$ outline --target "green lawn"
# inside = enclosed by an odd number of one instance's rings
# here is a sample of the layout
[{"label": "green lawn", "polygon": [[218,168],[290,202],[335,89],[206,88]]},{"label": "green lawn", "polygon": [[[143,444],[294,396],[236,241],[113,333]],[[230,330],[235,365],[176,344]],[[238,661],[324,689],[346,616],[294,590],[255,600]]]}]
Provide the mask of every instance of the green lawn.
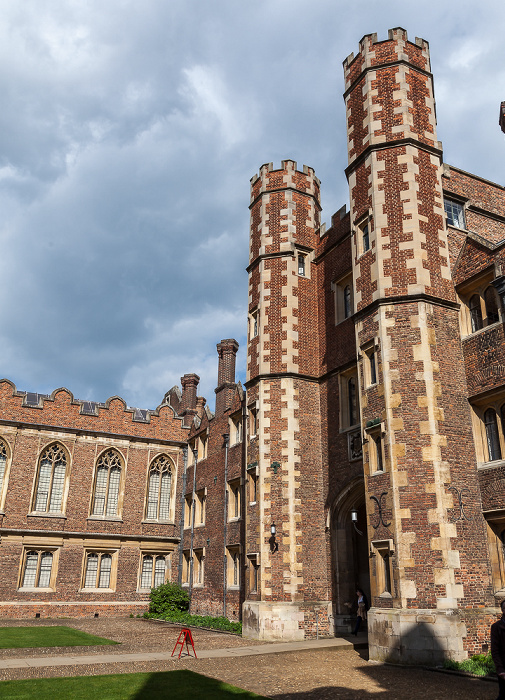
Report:
[{"label": "green lawn", "polygon": [[167,698],[171,700],[186,700],[190,697],[194,700],[234,700],[263,697],[193,672],[186,669],[168,672],[152,673],[122,674],[65,678],[54,678],[0,682],[0,697],[4,700],[51,700],[62,698],[66,700],[88,700],[93,697],[103,700],[159,700]]},{"label": "green lawn", "polygon": [[75,646],[109,645],[119,643],[114,641],[88,634],[78,630],[63,626],[34,626],[32,627],[0,627],[0,648],[56,647]]}]

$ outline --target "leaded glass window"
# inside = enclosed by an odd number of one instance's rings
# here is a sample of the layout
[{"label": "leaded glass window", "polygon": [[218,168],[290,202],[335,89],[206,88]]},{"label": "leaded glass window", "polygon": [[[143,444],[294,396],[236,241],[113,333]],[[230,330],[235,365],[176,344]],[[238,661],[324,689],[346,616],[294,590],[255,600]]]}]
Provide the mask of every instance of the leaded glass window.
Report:
[{"label": "leaded glass window", "polygon": [[160,520],[169,520],[170,516],[170,504],[172,480],[172,472],[170,460],[164,455],[159,455],[152,463],[149,472],[147,504],[146,515],[147,519]]},{"label": "leaded glass window", "polygon": [[34,510],[38,512],[51,512],[56,513],[61,512],[67,464],[67,458],[64,450],[59,444],[53,444],[44,451],[40,459]]},{"label": "leaded glass window", "polygon": [[50,584],[53,559],[53,552],[30,551],[26,553],[24,568],[22,587],[31,588],[49,588]]},{"label": "leaded glass window", "polygon": [[108,450],[99,457],[97,465],[93,505],[92,514],[99,516],[118,516],[119,493],[122,465],[121,456],[114,450]]},{"label": "leaded glass window", "polygon": [[158,586],[165,583],[166,567],[166,563],[165,556],[161,555],[157,556],[145,555],[142,560],[141,582],[140,587],[146,589]]},{"label": "leaded glass window", "polygon": [[110,588],[110,584],[112,567],[112,555],[104,553],[91,552],[86,555],[86,562],[84,588]]},{"label": "leaded glass window", "polygon": [[496,413],[494,409],[489,409],[485,411],[484,418],[488,450],[489,461],[501,460],[501,450],[500,446]]}]

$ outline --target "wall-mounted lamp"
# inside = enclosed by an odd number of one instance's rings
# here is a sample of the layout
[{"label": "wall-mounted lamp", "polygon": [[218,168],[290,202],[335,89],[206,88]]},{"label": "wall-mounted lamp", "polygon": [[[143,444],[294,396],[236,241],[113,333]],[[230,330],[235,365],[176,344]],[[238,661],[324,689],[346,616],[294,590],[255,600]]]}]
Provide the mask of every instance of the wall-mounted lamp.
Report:
[{"label": "wall-mounted lamp", "polygon": [[351,511],[351,520],[353,524],[354,528],[358,534],[362,536],[363,534],[358,528],[356,524],[358,520],[358,512],[354,507]]},{"label": "wall-mounted lamp", "polygon": [[278,551],[278,544],[275,537],[276,533],[276,527],[274,522],[273,521],[270,528],[271,532],[271,537],[269,538],[270,550],[271,553],[274,553]]}]

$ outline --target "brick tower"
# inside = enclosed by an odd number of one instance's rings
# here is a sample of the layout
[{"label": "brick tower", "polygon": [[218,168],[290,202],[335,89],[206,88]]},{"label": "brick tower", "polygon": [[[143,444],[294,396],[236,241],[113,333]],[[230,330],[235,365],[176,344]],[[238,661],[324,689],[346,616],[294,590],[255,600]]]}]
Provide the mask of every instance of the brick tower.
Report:
[{"label": "brick tower", "polygon": [[[246,556],[253,564],[254,581],[249,581],[243,611],[244,635],[255,638],[296,640],[315,635],[316,615],[320,633],[328,633],[330,602],[324,511],[323,475],[321,452],[319,390],[317,379],[318,348],[316,275],[313,260],[319,233],[319,182],[312,169],[304,166],[302,173],[293,161],[286,159],[276,171],[271,164],[263,166],[251,182],[251,219],[249,271],[249,325],[247,383],[247,402],[251,421],[247,446],[247,465],[250,479],[256,479],[258,496],[246,508]],[[277,530],[272,538],[273,524]]]},{"label": "brick tower", "polygon": [[485,526],[482,518],[470,414],[459,332],[458,313],[451,276],[442,194],[442,151],[436,135],[435,105],[428,45],[422,38],[409,43],[405,29],[390,29],[388,41],[378,42],[375,34],[363,37],[357,57],[352,54],[344,62],[349,163],[347,171],[350,192],[357,350],[359,357],[364,469],[367,501],[372,603],[369,619],[370,658],[397,661],[433,662],[441,658],[445,649],[461,660],[484,628],[484,606],[492,604]]}]

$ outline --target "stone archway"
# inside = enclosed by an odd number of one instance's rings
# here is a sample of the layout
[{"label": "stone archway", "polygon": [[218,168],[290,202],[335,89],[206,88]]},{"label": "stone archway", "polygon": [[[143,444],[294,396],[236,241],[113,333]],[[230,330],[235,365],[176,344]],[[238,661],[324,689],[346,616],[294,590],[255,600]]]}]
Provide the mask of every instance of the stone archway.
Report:
[{"label": "stone archway", "polygon": [[[331,523],[333,571],[333,612],[335,624],[335,633],[351,632],[352,618],[348,604],[354,605],[356,597],[356,586],[362,588],[370,601],[370,585],[369,560],[365,495],[364,483],[362,479],[357,479],[344,489],[337,498],[331,513]],[[351,517],[351,512],[354,508],[358,512],[358,518],[355,529]]]}]

